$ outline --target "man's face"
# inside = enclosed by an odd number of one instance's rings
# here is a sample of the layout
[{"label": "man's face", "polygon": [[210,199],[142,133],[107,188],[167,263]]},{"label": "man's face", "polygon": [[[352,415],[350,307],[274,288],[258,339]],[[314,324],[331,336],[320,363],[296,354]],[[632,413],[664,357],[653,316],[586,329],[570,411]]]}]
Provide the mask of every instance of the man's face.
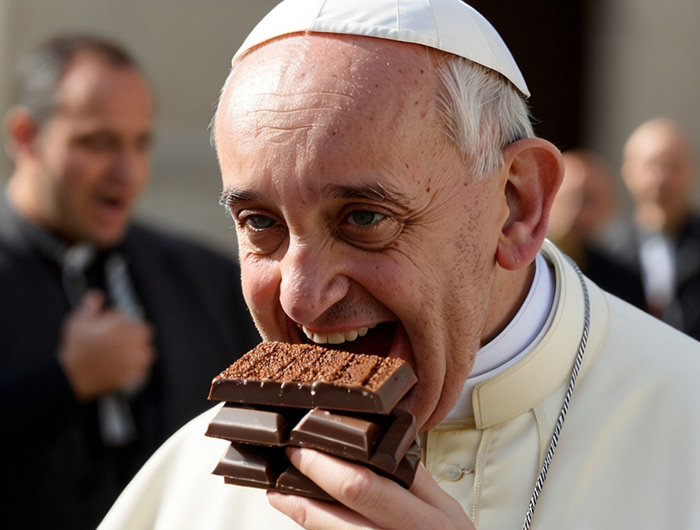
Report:
[{"label": "man's face", "polygon": [[625,162],[623,168],[623,175],[625,183],[636,203],[643,206],[652,205],[674,215],[680,212],[685,212],[690,208],[695,174],[695,168],[690,147],[679,131],[662,122],[650,122],[639,129],[628,142],[625,151]]},{"label": "man's face", "polygon": [[70,242],[89,241],[101,246],[110,246],[122,239],[134,202],[149,177],[149,149],[153,116],[152,94],[141,74],[134,69],[112,67],[86,54],[75,59],[60,83],[57,108],[41,129],[37,140],[36,155],[39,201],[36,214],[41,225]]},{"label": "man's face", "polygon": [[412,364],[420,380],[405,402],[424,429],[434,425],[451,409],[472,366],[474,355],[488,330],[498,235],[507,215],[503,191],[504,179],[499,175],[475,182],[468,166],[442,130],[434,103],[434,81],[425,49],[418,46],[364,38],[315,37],[286,37],[258,49],[245,59],[224,94],[216,121],[217,146],[226,200],[236,224],[245,297],[263,337],[268,340],[328,342],[339,349],[399,357]]}]

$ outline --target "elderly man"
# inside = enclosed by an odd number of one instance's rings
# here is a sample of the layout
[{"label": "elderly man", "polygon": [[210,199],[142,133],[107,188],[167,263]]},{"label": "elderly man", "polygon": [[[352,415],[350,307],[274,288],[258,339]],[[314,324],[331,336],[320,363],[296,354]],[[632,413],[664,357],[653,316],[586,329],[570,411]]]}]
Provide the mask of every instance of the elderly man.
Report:
[{"label": "elderly man", "polygon": [[[246,300],[264,339],[293,342],[345,339],[338,348],[403,358],[414,368],[419,381],[402,403],[418,420],[423,461],[409,490],[362,467],[307,449],[288,450],[291,462],[339,502],[332,503],[270,492],[268,502],[293,520],[287,521],[266,506],[261,490],[233,487],[210,474],[228,444],[202,435],[217,408],[194,420],[162,447],[114,506],[101,528],[282,528],[502,529],[519,527],[545,529],[693,528],[699,525],[700,412],[695,374],[700,367],[700,345],[597,288],[544,239],[548,214],[562,175],[561,155],[550,143],[532,136],[524,99],[528,91],[505,45],[486,21],[459,0],[330,0],[323,2],[286,0],[261,22],[237,53],[216,114],[215,135],[227,207],[237,226]],[[367,327],[370,333],[352,342],[356,330]]]}]

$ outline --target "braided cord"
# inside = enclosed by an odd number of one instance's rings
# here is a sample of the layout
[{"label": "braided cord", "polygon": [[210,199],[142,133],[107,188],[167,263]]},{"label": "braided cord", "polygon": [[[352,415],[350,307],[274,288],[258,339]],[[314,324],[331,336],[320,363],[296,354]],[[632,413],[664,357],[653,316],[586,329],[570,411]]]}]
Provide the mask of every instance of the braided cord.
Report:
[{"label": "braided cord", "polygon": [[582,273],[577,265],[567,256],[569,260],[576,272],[583,290],[584,300],[584,322],[582,334],[566,394],[550,442],[545,458],[537,478],[525,517],[522,528],[522,530],[529,530],[537,502],[547,476],[552,459],[558,443],[559,437],[569,406],[578,375],[582,362],[587,343],[590,324],[590,302],[588,290]]}]

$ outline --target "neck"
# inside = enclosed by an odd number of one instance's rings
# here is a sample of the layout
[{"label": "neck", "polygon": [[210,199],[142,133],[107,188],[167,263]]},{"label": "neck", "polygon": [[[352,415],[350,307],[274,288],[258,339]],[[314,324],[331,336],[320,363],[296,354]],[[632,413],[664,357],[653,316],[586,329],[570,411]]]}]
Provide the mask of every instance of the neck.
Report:
[{"label": "neck", "polygon": [[489,342],[501,332],[515,316],[526,298],[533,280],[535,272],[535,261],[529,265],[515,271],[507,271],[498,267],[497,276],[491,298],[492,301],[503,301],[491,306],[489,313],[493,316],[488,320],[494,323],[487,328],[487,332],[481,342],[481,346]]}]

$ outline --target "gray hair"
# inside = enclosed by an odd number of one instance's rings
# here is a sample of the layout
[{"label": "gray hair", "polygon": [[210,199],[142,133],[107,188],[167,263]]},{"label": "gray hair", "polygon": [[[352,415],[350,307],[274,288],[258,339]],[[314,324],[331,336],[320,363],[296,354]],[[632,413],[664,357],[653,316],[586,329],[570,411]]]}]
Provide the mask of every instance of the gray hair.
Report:
[{"label": "gray hair", "polygon": [[438,109],[444,121],[447,135],[457,146],[467,161],[473,165],[476,178],[487,175],[498,168],[503,164],[503,149],[509,144],[517,140],[535,136],[526,101],[519,91],[505,78],[496,72],[462,57],[451,56],[437,67],[440,84],[437,96]]},{"label": "gray hair", "polygon": [[82,53],[92,53],[109,65],[120,68],[134,68],[143,73],[132,56],[117,44],[100,37],[86,34],[68,34],[53,37],[41,44],[19,62],[15,74],[15,87],[17,104],[27,109],[39,124],[44,123],[55,110],[58,100],[58,90],[61,79],[76,56]]}]

